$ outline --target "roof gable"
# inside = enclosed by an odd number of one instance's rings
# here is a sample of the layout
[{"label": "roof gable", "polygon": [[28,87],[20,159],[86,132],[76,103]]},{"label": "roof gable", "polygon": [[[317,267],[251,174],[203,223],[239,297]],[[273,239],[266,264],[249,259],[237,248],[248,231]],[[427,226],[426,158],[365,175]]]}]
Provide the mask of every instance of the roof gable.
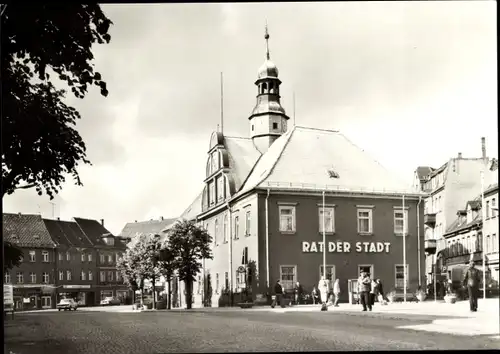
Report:
[{"label": "roof gable", "polygon": [[157,220],[151,220],[138,222],[128,223],[126,224],[120,233],[120,236],[123,237],[132,238],[142,234],[159,234],[163,229],[177,220],[176,218],[167,218],[169,219]]},{"label": "roof gable", "polygon": [[237,137],[224,137],[224,144],[229,156],[229,173],[233,179],[236,191],[240,190],[240,189],[261,155],[259,151],[255,147],[252,139]]},{"label": "roof gable", "polygon": [[113,247],[123,247],[124,245],[119,238],[117,238],[99,222],[95,220],[74,217],[75,222],[76,222],[82,231],[92,243],[92,244],[96,246],[109,247],[104,241],[102,236],[107,236],[112,237],[115,239]]},{"label": "roof gable", "polygon": [[3,239],[12,243],[20,247],[51,248],[57,247],[56,246],[55,240],[52,239],[40,215],[32,214],[15,214],[3,213]]},{"label": "roof gable", "polygon": [[48,219],[44,219],[44,222],[49,232],[54,239],[57,239],[58,243],[61,244],[72,247],[91,247],[94,245],[92,243],[83,232],[76,222],[70,221],[65,221]]}]

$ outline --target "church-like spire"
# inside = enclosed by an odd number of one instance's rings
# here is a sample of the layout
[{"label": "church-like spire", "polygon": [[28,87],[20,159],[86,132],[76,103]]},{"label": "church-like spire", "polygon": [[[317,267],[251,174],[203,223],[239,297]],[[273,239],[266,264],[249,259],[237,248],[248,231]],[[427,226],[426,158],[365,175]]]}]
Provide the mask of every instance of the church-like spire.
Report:
[{"label": "church-like spire", "polygon": [[270,36],[268,32],[268,28],[267,21],[266,19],[265,31],[265,35],[264,37],[266,41],[266,56],[267,60],[270,60],[269,44],[269,40]]}]

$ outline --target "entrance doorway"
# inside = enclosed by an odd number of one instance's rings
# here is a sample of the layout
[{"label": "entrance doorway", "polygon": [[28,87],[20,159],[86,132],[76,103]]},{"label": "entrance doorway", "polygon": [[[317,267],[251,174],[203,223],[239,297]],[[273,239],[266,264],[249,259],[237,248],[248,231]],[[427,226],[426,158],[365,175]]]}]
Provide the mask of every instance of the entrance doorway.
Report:
[{"label": "entrance doorway", "polygon": [[51,296],[42,296],[41,301],[42,305],[41,303],[42,308],[51,308]]},{"label": "entrance doorway", "polygon": [[358,265],[358,277],[361,273],[362,272],[367,272],[369,276],[373,279],[374,277],[374,266],[371,264],[360,264],[362,265]]}]

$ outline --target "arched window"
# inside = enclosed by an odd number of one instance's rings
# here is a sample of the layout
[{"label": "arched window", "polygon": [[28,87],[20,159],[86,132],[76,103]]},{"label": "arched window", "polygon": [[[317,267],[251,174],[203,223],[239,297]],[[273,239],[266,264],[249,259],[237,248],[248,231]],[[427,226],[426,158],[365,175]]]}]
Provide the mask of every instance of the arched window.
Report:
[{"label": "arched window", "polygon": [[218,246],[218,238],[219,234],[218,236],[219,230],[218,219],[215,219],[214,228],[215,226],[214,235],[214,245],[217,246]]},{"label": "arched window", "polygon": [[263,93],[267,93],[268,87],[267,83],[263,83]]}]

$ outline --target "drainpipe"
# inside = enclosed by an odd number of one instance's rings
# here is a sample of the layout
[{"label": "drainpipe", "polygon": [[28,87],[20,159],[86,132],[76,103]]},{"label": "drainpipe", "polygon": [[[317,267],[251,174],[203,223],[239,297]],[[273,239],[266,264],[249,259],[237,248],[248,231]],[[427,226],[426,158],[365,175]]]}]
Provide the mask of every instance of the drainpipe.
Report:
[{"label": "drainpipe", "polygon": [[265,233],[266,241],[266,292],[269,292],[270,286],[270,269],[269,248],[269,224],[268,199],[270,194],[270,190],[268,189],[267,188],[267,193],[265,205],[265,219],[266,235]]},{"label": "drainpipe", "polygon": [[[232,211],[228,201],[227,206],[227,207],[229,215],[228,219],[229,223],[229,267],[230,297],[230,304],[232,307],[233,303],[233,298],[232,294],[233,284],[233,249],[232,250],[233,245],[233,241],[232,226],[233,222],[232,217]],[[224,281],[225,283],[225,278]]]},{"label": "drainpipe", "polygon": [[421,196],[419,196],[419,201],[417,205],[417,238],[418,244],[417,242],[418,262],[418,282],[419,288],[421,285],[421,248],[420,244],[421,240],[420,233],[420,210]]}]

